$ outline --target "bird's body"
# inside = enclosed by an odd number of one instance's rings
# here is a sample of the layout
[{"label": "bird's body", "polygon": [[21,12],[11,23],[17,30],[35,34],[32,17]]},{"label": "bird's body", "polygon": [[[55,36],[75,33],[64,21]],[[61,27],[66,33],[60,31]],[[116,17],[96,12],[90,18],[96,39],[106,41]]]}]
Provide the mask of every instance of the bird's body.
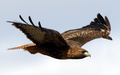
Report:
[{"label": "bird's body", "polygon": [[39,27],[35,26],[32,21],[30,17],[29,18],[30,21],[32,25],[30,25],[26,22],[24,21],[22,17],[20,15],[21,20],[26,23],[25,24],[17,22],[13,22],[9,21],[9,22],[14,23],[12,25],[21,30],[27,37],[28,38],[34,43],[30,44],[29,44],[12,48],[8,48],[11,50],[12,49],[20,49],[20,48],[28,51],[32,54],[39,53],[50,56],[54,58],[61,59],[81,59],[85,57],[90,56],[90,55],[86,49],[81,48],[84,44],[94,39],[99,38],[105,38],[111,40],[113,39],[109,36],[111,28],[110,25],[108,18],[105,15],[105,19],[99,14],[98,13],[97,18],[95,18],[93,22],[92,22],[88,25],[84,27],[77,29],[69,30],[61,34],[57,31],[54,30],[41,27],[40,21],[39,23]]}]

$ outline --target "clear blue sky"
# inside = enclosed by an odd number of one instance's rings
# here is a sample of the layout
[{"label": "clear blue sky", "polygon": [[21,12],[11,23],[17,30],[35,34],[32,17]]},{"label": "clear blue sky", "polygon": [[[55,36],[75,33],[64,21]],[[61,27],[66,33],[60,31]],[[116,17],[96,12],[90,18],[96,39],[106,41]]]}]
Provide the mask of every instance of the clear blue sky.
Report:
[{"label": "clear blue sky", "polygon": [[[2,0],[0,3],[0,27],[1,41],[0,46],[1,44],[0,55],[0,75],[69,75],[120,75],[120,28],[120,0],[68,0]],[[21,21],[18,17],[18,15],[22,15],[23,18],[27,21],[28,21],[28,16],[31,16],[35,24],[39,24],[36,22],[40,21],[43,27],[49,28],[57,30],[61,33],[67,30],[71,29],[80,28],[83,26],[87,25],[96,17],[97,13],[102,13],[100,14],[104,16],[107,15],[109,19],[111,24],[112,30],[110,35],[113,39],[113,41],[110,41],[102,38],[94,40],[84,45],[83,48],[87,50],[91,53],[91,58],[88,57],[84,59],[74,60],[60,60],[39,54],[32,55],[26,51],[22,50],[23,49],[13,50],[9,51],[8,48],[26,44],[31,43],[31,41],[27,39],[25,35],[9,23],[5,22],[8,21],[17,21],[21,22]]]}]

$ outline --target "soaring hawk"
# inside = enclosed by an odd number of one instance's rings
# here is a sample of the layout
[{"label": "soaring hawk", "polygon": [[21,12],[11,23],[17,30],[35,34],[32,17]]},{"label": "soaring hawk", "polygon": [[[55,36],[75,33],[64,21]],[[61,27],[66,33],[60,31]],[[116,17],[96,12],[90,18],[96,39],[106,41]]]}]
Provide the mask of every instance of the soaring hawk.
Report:
[{"label": "soaring hawk", "polygon": [[25,34],[27,38],[31,40],[33,43],[20,46],[12,48],[9,48],[9,50],[16,49],[23,49],[30,52],[32,54],[40,53],[46,55],[50,56],[57,59],[81,59],[86,57],[90,55],[88,51],[82,48],[81,47],[86,43],[94,39],[99,38],[103,38],[111,40],[113,39],[109,36],[111,28],[110,23],[106,15],[104,19],[98,12],[97,17],[88,25],[81,28],[65,31],[64,33],[60,34],[58,31],[42,27],[39,21],[38,24],[40,26],[35,26],[33,22],[32,21],[31,17],[29,15],[29,20],[31,24],[29,24],[19,15],[20,18],[24,23],[9,21],[8,22],[12,23],[12,25],[19,29]]}]

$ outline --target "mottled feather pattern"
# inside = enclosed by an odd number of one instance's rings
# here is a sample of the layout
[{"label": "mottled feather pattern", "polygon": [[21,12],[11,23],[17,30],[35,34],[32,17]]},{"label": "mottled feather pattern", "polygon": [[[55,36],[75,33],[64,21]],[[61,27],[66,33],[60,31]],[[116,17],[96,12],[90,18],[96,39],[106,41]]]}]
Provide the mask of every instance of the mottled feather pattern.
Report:
[{"label": "mottled feather pattern", "polygon": [[[35,43],[37,43],[41,44],[44,38],[45,32],[41,31],[38,27],[34,27],[30,25],[28,25],[17,23],[12,24],[17,28],[21,30],[29,39]],[[38,37],[38,35],[39,35],[39,36]]]},{"label": "mottled feather pattern", "polygon": [[[17,28],[21,30],[27,37],[28,38],[32,41],[38,45],[40,45],[46,42],[52,41],[57,44],[61,45],[62,43],[62,45],[66,46],[67,44],[63,38],[61,37],[60,33],[56,31],[51,29],[43,28],[42,29],[38,27],[33,25],[34,26],[30,25],[29,25],[26,21],[25,23],[27,23],[27,24],[20,23],[18,22],[19,23],[14,22],[10,22],[14,24],[11,25],[13,25]],[[60,42],[61,44],[59,44]]]},{"label": "mottled feather pattern", "polygon": [[30,44],[29,44],[12,48],[9,48],[9,50],[13,49],[17,49],[21,48],[25,50],[30,52],[32,54],[40,53],[46,55],[50,56],[54,58],[61,59],[81,59],[86,57],[90,55],[88,51],[82,48],[81,47],[86,43],[94,39],[99,38],[105,38],[111,40],[113,39],[109,36],[111,28],[108,18],[105,15],[105,19],[98,13],[96,18],[88,25],[81,28],[66,31],[63,33],[61,35],[58,31],[42,27],[40,22],[38,22],[38,25],[40,26],[35,26],[35,25],[32,21],[31,17],[30,16],[28,17],[31,24],[29,24],[20,16],[19,16],[20,18],[24,23],[8,21],[9,22],[14,24],[11,25],[13,25],[17,28],[21,30],[27,37],[29,39],[34,43]]},{"label": "mottled feather pattern", "polygon": [[88,29],[84,30],[86,29],[82,30],[83,29],[79,30],[78,32],[78,30],[74,32],[69,32],[67,35],[67,32],[65,36],[63,33],[63,38],[67,40],[73,40],[77,42],[79,42],[80,46],[84,45],[85,43],[93,39],[102,37],[102,34],[100,30],[86,30]]},{"label": "mottled feather pattern", "polygon": [[[97,16],[97,18],[93,19],[95,20],[91,22],[90,25],[88,25],[78,29],[69,30],[63,33],[62,34],[63,38],[67,40],[72,40],[80,43],[78,44],[81,46],[90,41],[94,39],[104,37],[108,39],[106,36],[108,36],[110,33],[110,29],[109,31],[110,25],[109,21],[110,20],[106,19],[108,17],[105,17],[105,21],[103,18],[99,13]],[[109,25],[107,25],[108,23]]]}]

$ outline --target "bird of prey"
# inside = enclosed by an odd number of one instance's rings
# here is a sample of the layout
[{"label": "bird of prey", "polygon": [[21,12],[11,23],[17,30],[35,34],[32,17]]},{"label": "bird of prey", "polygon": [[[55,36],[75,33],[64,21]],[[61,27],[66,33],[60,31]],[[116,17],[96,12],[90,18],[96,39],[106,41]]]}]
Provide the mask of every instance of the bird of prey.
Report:
[{"label": "bird of prey", "polygon": [[20,19],[25,23],[9,21],[8,22],[12,23],[12,25],[19,29],[25,34],[27,38],[31,40],[33,43],[20,46],[12,48],[9,48],[9,50],[16,49],[23,49],[31,53],[32,54],[40,53],[57,59],[80,59],[84,58],[91,55],[90,54],[86,49],[80,48],[86,43],[94,39],[99,38],[103,38],[111,40],[113,39],[109,36],[111,30],[111,26],[109,21],[106,15],[104,19],[98,12],[97,17],[98,18],[96,18],[88,25],[81,28],[70,30],[64,32],[60,34],[58,31],[42,27],[40,22],[38,22],[38,25],[40,26],[35,26],[35,25],[32,21],[31,17],[30,16],[28,17],[31,24],[28,24],[19,14]]}]

